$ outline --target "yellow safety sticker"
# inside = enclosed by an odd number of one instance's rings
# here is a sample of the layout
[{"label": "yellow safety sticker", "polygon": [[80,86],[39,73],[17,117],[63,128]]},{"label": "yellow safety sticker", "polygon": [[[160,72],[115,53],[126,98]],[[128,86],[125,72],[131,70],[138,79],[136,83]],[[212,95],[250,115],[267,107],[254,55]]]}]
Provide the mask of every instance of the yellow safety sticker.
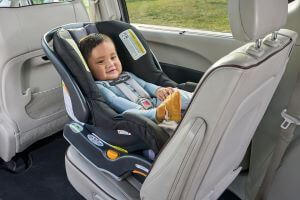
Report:
[{"label": "yellow safety sticker", "polygon": [[137,60],[141,57],[146,54],[146,50],[143,45],[140,41],[139,39],[134,32],[130,29],[123,31],[119,36],[125,46],[134,60]]}]

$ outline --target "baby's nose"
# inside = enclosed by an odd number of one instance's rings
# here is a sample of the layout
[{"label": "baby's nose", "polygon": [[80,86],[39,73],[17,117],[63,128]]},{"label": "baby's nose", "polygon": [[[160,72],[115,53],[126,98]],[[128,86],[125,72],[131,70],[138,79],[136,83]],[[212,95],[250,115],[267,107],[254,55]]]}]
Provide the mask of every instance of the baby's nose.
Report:
[{"label": "baby's nose", "polygon": [[107,67],[113,67],[114,65],[113,61],[112,60],[108,60],[107,65]]}]

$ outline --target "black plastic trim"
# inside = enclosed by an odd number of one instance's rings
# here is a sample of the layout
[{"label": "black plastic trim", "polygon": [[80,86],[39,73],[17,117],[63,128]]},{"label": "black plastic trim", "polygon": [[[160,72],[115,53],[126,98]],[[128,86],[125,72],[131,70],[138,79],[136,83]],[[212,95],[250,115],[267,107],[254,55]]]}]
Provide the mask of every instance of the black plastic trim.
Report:
[{"label": "black plastic trim", "polygon": [[123,21],[129,23],[130,23],[130,21],[127,7],[126,0],[118,0],[119,5],[121,14],[121,21]]},{"label": "black plastic trim", "polygon": [[165,63],[161,62],[160,64],[164,72],[170,79],[175,81],[178,83],[182,83],[191,82],[198,83],[205,72],[203,72],[177,65]]}]

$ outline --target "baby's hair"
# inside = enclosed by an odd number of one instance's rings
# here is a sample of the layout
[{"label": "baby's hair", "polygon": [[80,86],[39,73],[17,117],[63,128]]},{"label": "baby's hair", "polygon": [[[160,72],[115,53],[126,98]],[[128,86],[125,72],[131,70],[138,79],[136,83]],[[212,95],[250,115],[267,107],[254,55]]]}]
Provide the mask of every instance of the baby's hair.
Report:
[{"label": "baby's hair", "polygon": [[109,41],[113,43],[114,44],[111,38],[108,36],[104,34],[98,33],[92,33],[83,38],[79,41],[79,48],[83,56],[86,61],[87,62],[90,55],[93,49],[98,45],[104,42],[105,41]]}]

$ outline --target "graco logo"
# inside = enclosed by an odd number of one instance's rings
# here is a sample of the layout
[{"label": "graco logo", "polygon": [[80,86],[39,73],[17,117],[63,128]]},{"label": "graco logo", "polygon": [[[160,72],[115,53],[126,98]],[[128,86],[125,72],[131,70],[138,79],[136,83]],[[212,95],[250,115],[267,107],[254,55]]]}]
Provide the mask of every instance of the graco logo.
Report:
[{"label": "graco logo", "polygon": [[94,144],[100,147],[104,146],[104,145],[100,138],[92,133],[93,134],[88,134],[87,136],[90,141]]}]

